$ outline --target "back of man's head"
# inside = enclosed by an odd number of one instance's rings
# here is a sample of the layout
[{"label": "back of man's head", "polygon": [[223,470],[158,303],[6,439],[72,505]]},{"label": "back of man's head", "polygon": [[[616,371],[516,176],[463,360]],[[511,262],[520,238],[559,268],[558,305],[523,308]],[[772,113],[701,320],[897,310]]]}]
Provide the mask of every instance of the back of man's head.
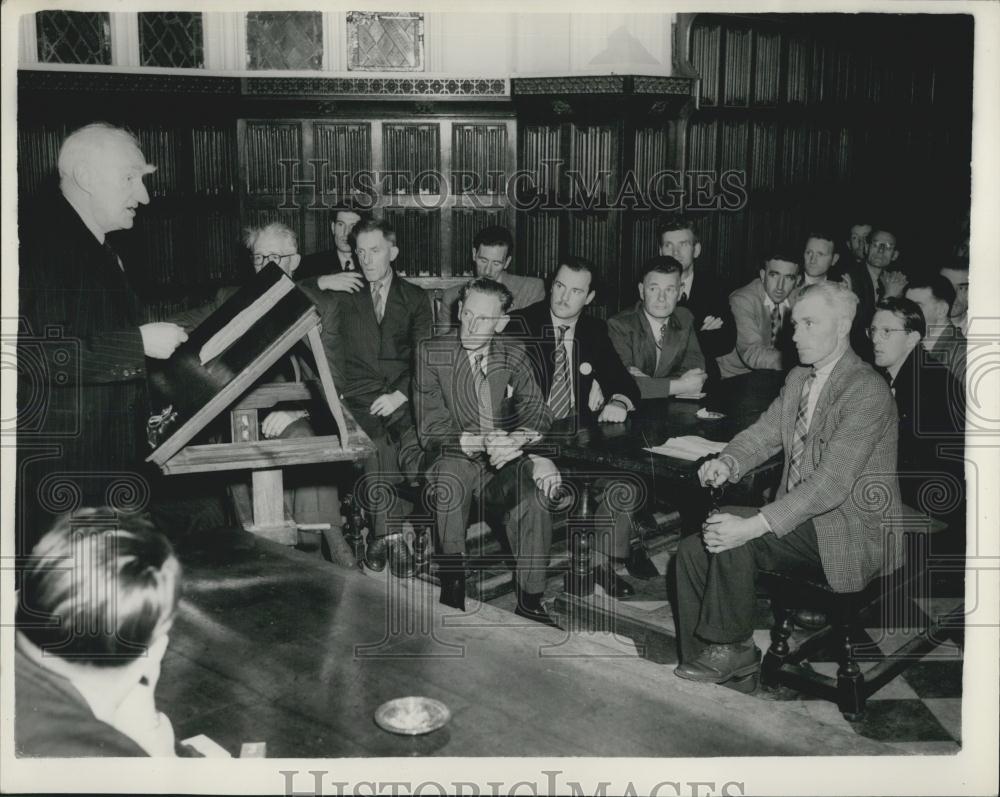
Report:
[{"label": "back of man's head", "polygon": [[108,508],[83,510],[61,517],[34,547],[25,571],[15,623],[17,630],[48,655],[54,655],[71,664],[110,667],[123,666],[144,655],[151,645],[168,628],[179,601],[181,568],[167,539],[143,522],[124,519]]}]

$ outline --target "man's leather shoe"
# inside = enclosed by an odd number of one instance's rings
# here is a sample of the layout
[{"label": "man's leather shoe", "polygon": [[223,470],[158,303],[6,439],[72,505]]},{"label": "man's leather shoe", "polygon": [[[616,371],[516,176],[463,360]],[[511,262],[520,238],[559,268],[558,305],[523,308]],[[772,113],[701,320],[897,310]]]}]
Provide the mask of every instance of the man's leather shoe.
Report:
[{"label": "man's leather shoe", "polygon": [[465,612],[465,584],[466,574],[463,554],[444,554],[435,557],[438,565],[437,572],[441,589],[439,603]]},{"label": "man's leather shoe", "polygon": [[792,618],[795,625],[807,630],[819,630],[824,628],[829,624],[827,616],[824,612],[813,609],[798,609],[794,611]]},{"label": "man's leather shoe", "polygon": [[693,660],[680,665],[673,671],[677,676],[687,680],[706,683],[722,684],[733,679],[741,679],[757,675],[760,666],[761,652],[751,639],[741,643],[710,644]]},{"label": "man's leather shoe", "polygon": [[398,578],[412,578],[415,572],[415,568],[411,552],[402,534],[395,533],[376,538],[366,549],[365,562],[368,568],[376,572],[382,572],[388,560],[391,573]]},{"label": "man's leather shoe", "polygon": [[558,627],[557,623],[550,616],[542,605],[541,600],[543,593],[528,593],[518,589],[517,606],[515,609],[515,614],[520,617],[554,627]]},{"label": "man's leather shoe", "polygon": [[604,589],[605,593],[614,598],[629,597],[635,595],[635,590],[626,580],[622,578],[608,565],[599,565],[594,568],[594,581]]},{"label": "man's leather shoe", "polygon": [[626,560],[626,567],[629,574],[636,578],[646,580],[654,578],[658,578],[660,574],[656,567],[649,558],[640,540],[634,540],[631,544],[630,552]]}]

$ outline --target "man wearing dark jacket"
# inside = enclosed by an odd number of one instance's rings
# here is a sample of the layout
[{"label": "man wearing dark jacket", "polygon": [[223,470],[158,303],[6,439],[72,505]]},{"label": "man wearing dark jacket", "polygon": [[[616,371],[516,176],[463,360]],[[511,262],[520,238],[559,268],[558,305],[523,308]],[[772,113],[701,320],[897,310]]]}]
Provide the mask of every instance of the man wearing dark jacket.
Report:
[{"label": "man wearing dark jacket", "polygon": [[695,269],[695,262],[702,250],[694,220],[677,214],[664,220],[657,229],[657,240],[659,254],[675,258],[683,267],[678,305],[691,311],[694,317],[696,335],[701,349],[705,357],[709,385],[717,384],[720,377],[716,359],[732,351],[736,342],[736,326],[729,305],[727,288],[720,281]]},{"label": "man wearing dark jacket", "polygon": [[[552,433],[571,432],[589,423],[621,423],[640,400],[640,389],[616,352],[604,321],[583,314],[584,308],[595,299],[594,265],[583,258],[566,256],[554,276],[548,301],[539,302],[512,314],[506,332],[522,341],[532,364],[535,376],[556,422],[565,421]],[[596,553],[625,560],[628,555],[633,523],[630,512],[621,511],[612,519],[607,502],[602,500],[598,512],[614,530],[599,536]],[[633,594],[633,588],[610,567],[599,563],[595,573],[597,582],[613,597]],[[637,553],[629,563],[632,574],[650,577],[656,573],[648,559]],[[594,485],[601,493],[608,485],[604,479]]]},{"label": "man wearing dark jacket", "polygon": [[18,418],[17,553],[24,554],[57,514],[75,507],[62,502],[69,495],[77,503],[107,503],[116,495],[149,495],[142,470],[145,425],[149,415],[146,357],[167,359],[187,335],[173,323],[143,323],[144,309],[138,285],[140,280],[117,255],[106,237],[111,232],[132,228],[138,207],[150,201],[142,179],[156,168],[146,163],[134,135],[106,124],[90,124],[72,133],[63,143],[58,159],[59,191],[37,214],[23,208],[20,228],[19,277],[21,326],[18,343]]}]

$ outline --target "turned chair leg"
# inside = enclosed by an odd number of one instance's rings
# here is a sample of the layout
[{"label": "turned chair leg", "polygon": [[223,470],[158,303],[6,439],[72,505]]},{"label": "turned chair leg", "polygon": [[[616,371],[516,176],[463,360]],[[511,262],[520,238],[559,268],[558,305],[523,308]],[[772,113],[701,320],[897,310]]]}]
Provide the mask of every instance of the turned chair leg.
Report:
[{"label": "turned chair leg", "polygon": [[848,721],[858,721],[864,716],[866,700],[864,689],[864,676],[856,660],[853,627],[848,621],[839,620],[837,626],[836,633],[841,642],[842,659],[837,672],[837,701],[839,710]]},{"label": "turned chair leg", "polygon": [[762,662],[761,675],[764,685],[773,686],[777,684],[777,674],[790,653],[788,640],[793,630],[792,611],[776,599],[772,598],[772,607],[775,620],[771,630],[771,643]]}]

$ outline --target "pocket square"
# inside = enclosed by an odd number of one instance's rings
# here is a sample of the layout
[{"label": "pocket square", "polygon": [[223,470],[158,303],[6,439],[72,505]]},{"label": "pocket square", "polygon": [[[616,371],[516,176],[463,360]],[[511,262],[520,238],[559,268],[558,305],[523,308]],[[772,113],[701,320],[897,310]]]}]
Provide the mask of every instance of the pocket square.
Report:
[{"label": "pocket square", "polygon": [[506,387],[506,398],[508,399],[513,398],[514,394],[514,390],[513,385],[509,384]]}]

